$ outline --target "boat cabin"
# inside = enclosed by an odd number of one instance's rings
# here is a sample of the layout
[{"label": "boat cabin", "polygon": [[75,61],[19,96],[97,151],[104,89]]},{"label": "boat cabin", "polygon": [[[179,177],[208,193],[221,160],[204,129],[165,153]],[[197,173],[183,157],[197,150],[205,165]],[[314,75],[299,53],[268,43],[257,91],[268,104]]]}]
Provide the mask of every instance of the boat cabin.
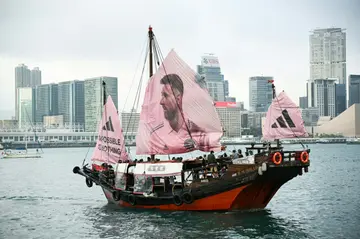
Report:
[{"label": "boat cabin", "polygon": [[[120,190],[130,191],[136,194],[143,194],[172,195],[177,190],[182,189],[195,182],[207,182],[213,180],[214,176],[211,170],[212,165],[204,165],[204,162],[200,160],[186,160],[182,162],[176,161],[140,162],[142,163],[121,163],[116,165],[115,189]],[[217,176],[220,172],[221,166],[217,172]]]},{"label": "boat cabin", "polygon": [[177,188],[183,188],[183,163],[176,161],[162,161],[160,162],[156,162],[128,163],[117,164],[115,185],[116,189],[121,190],[131,191],[135,194],[152,194],[150,193],[165,194],[170,193]]}]

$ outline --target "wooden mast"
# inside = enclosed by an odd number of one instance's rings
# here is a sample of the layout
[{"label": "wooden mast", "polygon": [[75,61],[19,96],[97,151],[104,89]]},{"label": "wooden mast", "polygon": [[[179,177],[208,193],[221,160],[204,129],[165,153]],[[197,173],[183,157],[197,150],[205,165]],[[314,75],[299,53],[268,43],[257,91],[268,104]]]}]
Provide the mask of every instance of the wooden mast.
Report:
[{"label": "wooden mast", "polygon": [[152,28],[153,27],[149,26],[148,34],[149,38],[149,77],[152,77],[153,73],[153,35]]},{"label": "wooden mast", "polygon": [[[148,30],[149,44],[149,78],[152,77],[153,73],[153,38],[154,34],[153,33],[152,28],[150,25]],[[153,154],[151,154],[151,161],[155,161],[155,155]]]},{"label": "wooden mast", "polygon": [[[274,82],[274,80],[269,80],[268,82],[272,84],[273,97],[271,98],[275,99],[276,97],[276,92]],[[280,143],[279,139],[276,139],[277,148],[280,148]]]}]

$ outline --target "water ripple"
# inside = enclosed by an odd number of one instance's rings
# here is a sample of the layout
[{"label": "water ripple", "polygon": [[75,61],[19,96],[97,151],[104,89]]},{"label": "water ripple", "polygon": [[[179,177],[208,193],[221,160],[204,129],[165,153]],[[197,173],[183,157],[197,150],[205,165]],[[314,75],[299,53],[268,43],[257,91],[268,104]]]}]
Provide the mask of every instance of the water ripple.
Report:
[{"label": "water ripple", "polygon": [[0,160],[1,183],[0,192],[0,238],[143,238],[169,238],[173,239],[184,238],[360,238],[358,226],[360,222],[360,179],[359,146],[349,145],[316,145],[311,148],[311,166],[308,173],[293,179],[281,188],[265,210],[242,211],[221,213],[217,212],[166,212],[123,209],[108,205],[100,187],[87,188],[82,177],[72,174],[72,167],[80,163],[87,149],[46,149],[44,158],[37,160]]}]

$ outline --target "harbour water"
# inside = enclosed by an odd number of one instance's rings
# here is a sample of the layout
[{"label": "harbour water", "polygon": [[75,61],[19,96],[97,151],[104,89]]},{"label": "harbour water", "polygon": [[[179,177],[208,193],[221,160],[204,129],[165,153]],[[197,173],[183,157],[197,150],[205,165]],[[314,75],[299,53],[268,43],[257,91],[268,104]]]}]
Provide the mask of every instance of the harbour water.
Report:
[{"label": "harbour water", "polygon": [[[266,209],[254,211],[240,212],[163,212],[152,210],[119,209],[109,205],[99,187],[87,188],[83,177],[72,173],[73,167],[82,163],[88,149],[80,148],[44,149],[44,157],[39,159],[0,159],[0,238],[360,238],[360,145],[330,144],[321,145],[311,145],[311,164],[309,172],[295,178],[286,184],[279,190]],[[290,149],[299,146],[289,145]],[[234,146],[239,149],[244,146]]]}]

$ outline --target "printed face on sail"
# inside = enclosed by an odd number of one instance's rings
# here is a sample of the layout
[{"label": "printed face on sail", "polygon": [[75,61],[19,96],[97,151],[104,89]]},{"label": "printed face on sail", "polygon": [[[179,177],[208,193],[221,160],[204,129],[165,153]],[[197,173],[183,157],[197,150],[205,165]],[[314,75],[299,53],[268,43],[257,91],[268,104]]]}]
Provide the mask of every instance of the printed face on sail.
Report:
[{"label": "printed face on sail", "polygon": [[176,119],[182,108],[183,85],[182,81],[178,75],[174,74],[170,74],[163,77],[160,82],[163,85],[161,93],[161,97],[160,104],[163,108],[164,112],[164,116],[168,121],[172,121]]}]

